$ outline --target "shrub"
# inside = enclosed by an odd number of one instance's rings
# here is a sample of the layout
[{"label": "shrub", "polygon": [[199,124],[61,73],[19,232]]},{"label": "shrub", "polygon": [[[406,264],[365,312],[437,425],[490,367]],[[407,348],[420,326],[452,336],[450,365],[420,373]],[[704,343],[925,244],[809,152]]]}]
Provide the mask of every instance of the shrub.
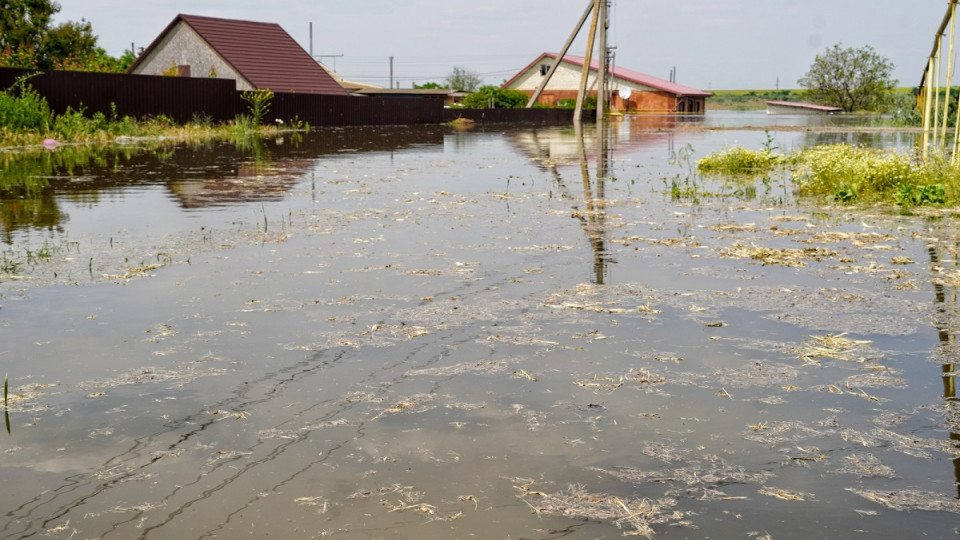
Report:
[{"label": "shrub", "polygon": [[865,194],[872,198],[882,197],[901,185],[915,185],[919,183],[921,172],[909,156],[891,151],[885,151],[842,144],[815,147],[801,152],[798,158],[800,165],[794,173],[794,179],[800,189],[800,194],[832,194],[836,200],[847,202],[856,200]]},{"label": "shrub", "polygon": [[469,94],[463,99],[462,103],[465,108],[479,109],[490,108],[523,108],[529,100],[529,96],[520,90],[504,89],[490,85],[481,87],[476,91]]},{"label": "shrub", "polygon": [[7,89],[0,92],[0,126],[13,131],[28,131],[43,132],[48,129],[53,116],[52,112],[45,99],[26,83],[31,76],[25,76],[17,79],[17,81]]}]

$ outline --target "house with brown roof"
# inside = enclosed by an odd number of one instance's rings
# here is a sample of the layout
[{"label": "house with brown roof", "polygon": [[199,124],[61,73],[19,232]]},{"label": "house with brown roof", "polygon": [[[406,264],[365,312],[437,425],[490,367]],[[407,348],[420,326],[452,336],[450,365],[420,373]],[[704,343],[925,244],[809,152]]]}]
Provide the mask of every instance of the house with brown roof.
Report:
[{"label": "house with brown roof", "polygon": [[276,92],[290,92],[316,94],[347,95],[346,91],[289,35],[278,24],[179,14],[144,51],[127,71],[133,74],[223,78],[236,80],[237,91],[268,89]]},{"label": "house with brown roof", "polygon": [[[617,66],[613,66],[609,86],[610,92],[610,111],[654,113],[684,113],[703,114],[705,110],[705,99],[713,94]],[[561,100],[576,99],[585,58],[578,56],[568,55],[563,58],[540,97],[540,104],[555,105]],[[545,52],[505,83],[502,88],[523,91],[532,96],[558,55],[554,53]],[[591,62],[588,78],[588,90],[592,89],[591,95],[596,96],[599,61]]]}]

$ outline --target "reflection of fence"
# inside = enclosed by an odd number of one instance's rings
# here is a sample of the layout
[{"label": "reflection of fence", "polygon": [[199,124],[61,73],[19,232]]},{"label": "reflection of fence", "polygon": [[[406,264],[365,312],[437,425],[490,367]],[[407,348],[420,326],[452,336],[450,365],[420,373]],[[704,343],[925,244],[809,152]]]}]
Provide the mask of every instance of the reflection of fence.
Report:
[{"label": "reflection of fence", "polygon": [[[54,111],[62,113],[68,106],[76,109],[83,105],[87,113],[102,112],[109,115],[115,105],[117,114],[136,118],[164,115],[182,124],[201,114],[217,122],[231,121],[237,114],[249,113],[247,103],[242,100],[233,80],[83,72],[52,71],[42,73],[29,79],[29,84],[46,99]],[[462,117],[481,123],[519,122],[524,123],[563,123],[572,121],[572,111],[552,109],[492,109],[486,110],[444,109],[442,100],[407,98],[335,96],[277,92],[265,117],[267,123],[278,117],[286,121],[296,116],[314,126],[395,125],[442,123]],[[20,69],[0,68],[0,88],[8,88],[17,78],[33,72]]]}]

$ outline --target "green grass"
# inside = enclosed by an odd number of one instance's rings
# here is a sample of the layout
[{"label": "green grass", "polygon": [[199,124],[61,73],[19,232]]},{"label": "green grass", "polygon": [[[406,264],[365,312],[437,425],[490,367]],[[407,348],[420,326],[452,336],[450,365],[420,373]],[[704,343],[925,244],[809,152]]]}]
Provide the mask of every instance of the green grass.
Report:
[{"label": "green grass", "polygon": [[[800,89],[755,89],[751,90],[709,90],[713,95],[706,100],[708,110],[762,110],[766,108],[766,101],[786,101],[799,102],[810,101],[806,94],[806,90]],[[905,97],[912,98],[914,89],[909,87],[894,88],[893,102],[898,103]]]},{"label": "green grass", "polygon": [[818,146],[786,154],[765,149],[757,151],[736,147],[712,154],[697,161],[698,172],[706,175],[737,176],[764,174],[780,169],[788,170],[797,193],[802,197],[823,198],[830,201],[845,203],[890,203],[906,208],[921,206],[960,206],[960,165],[938,155],[923,161],[907,153],[840,144]]}]

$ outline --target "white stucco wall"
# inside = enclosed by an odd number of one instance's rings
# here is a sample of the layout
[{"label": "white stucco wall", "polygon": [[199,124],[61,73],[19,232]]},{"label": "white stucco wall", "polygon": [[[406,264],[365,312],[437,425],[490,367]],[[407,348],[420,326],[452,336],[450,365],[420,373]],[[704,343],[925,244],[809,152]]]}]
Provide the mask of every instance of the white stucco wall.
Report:
[{"label": "white stucco wall", "polygon": [[181,20],[174,27],[137,67],[134,74],[159,75],[174,65],[190,65],[192,77],[208,77],[212,66],[217,78],[232,79],[236,80],[238,90],[254,90],[253,86],[239,74],[188,25]]},{"label": "white stucco wall", "polygon": [[[551,91],[578,90],[580,82],[582,67],[566,62],[562,62],[552,77],[545,90]],[[510,88],[534,92],[545,77],[540,74],[540,63],[549,65],[552,59],[548,58],[535,65],[511,84]],[[647,86],[617,78],[612,78],[610,82],[612,91],[622,88],[629,88],[636,91],[655,91],[657,90]],[[595,90],[597,77],[596,71],[591,70],[588,76],[588,90]]]}]

